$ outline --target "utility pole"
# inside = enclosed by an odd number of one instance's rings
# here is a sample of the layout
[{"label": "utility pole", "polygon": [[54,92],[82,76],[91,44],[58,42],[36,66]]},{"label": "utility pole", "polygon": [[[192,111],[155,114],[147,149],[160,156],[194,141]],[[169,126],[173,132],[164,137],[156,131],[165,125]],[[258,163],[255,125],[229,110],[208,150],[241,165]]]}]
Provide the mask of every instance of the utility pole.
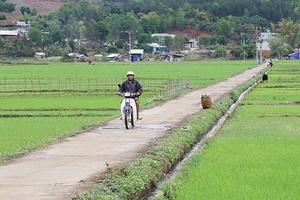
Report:
[{"label": "utility pole", "polygon": [[131,62],[131,32],[130,31],[128,32],[129,36],[129,50],[130,64]]},{"label": "utility pole", "polygon": [[241,34],[241,46],[243,46],[243,40],[242,31]]},{"label": "utility pole", "polygon": [[124,32],[128,33],[129,39],[129,61],[131,64],[131,34],[133,31],[128,30]]},{"label": "utility pole", "polygon": [[257,66],[259,66],[258,52],[258,27],[255,27],[256,42],[256,56]]},{"label": "utility pole", "polygon": [[123,32],[129,33],[128,34],[129,38],[129,58],[130,56],[129,60],[130,58],[130,64],[131,62],[131,45],[132,41],[131,43],[132,38],[131,37],[131,33],[135,32],[139,32],[138,31],[128,30]]},{"label": "utility pole", "polygon": [[242,31],[241,33],[241,45],[243,48],[243,58],[245,61],[245,51],[244,47],[245,43],[245,38],[246,37],[242,36]]},{"label": "utility pole", "polygon": [[260,61],[261,63],[263,59],[262,58],[262,43],[263,39],[262,41],[261,27],[260,28]]}]

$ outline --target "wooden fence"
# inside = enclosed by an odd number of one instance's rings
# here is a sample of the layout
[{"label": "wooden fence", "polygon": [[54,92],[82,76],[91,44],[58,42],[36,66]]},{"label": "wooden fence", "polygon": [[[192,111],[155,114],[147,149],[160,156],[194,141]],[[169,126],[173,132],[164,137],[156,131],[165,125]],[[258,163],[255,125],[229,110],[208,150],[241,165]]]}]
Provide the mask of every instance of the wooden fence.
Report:
[{"label": "wooden fence", "polygon": [[[51,79],[30,79],[26,78],[22,79],[5,79],[5,78],[0,81],[0,93],[3,95],[24,95],[55,94],[62,93],[66,94],[67,93],[75,95],[78,94],[82,95],[83,93],[87,95],[115,95],[118,90],[118,84],[123,82],[125,80],[99,79],[77,78],[59,79],[61,80]],[[180,79],[172,80],[169,79],[165,80],[154,80],[149,79],[147,80],[139,80],[143,86],[143,90],[145,95],[164,95],[178,92],[182,90],[191,88],[191,83],[187,80]]]}]

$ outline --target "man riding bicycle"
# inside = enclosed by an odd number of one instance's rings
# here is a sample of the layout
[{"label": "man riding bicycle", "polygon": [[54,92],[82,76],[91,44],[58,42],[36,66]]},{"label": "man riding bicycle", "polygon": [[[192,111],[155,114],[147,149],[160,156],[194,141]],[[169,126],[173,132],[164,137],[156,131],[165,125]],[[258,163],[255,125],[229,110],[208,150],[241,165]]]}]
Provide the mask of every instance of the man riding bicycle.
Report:
[{"label": "man riding bicycle", "polygon": [[127,92],[131,93],[135,93],[136,95],[134,99],[136,104],[137,110],[137,116],[138,120],[141,120],[142,118],[139,114],[140,107],[139,98],[139,97],[142,93],[142,86],[138,81],[134,79],[134,72],[130,71],[128,72],[127,73],[127,80],[123,82],[118,92],[118,95],[123,96],[123,93]]}]

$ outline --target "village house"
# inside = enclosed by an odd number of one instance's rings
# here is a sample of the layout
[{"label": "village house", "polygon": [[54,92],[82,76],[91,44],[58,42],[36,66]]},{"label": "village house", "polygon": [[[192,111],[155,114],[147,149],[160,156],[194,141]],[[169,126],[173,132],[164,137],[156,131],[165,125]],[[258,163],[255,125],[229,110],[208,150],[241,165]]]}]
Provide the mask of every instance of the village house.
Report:
[{"label": "village house", "polygon": [[39,59],[45,58],[45,53],[41,52],[35,52],[34,57],[34,58]]},{"label": "village house", "polygon": [[130,52],[131,57],[131,61],[134,62],[140,61],[144,59],[144,50],[142,49],[131,49]]},{"label": "village house", "polygon": [[0,37],[3,38],[13,38],[17,39],[20,38],[27,37],[28,33],[28,30],[30,26],[30,22],[26,23],[27,22],[23,22],[8,20],[0,20],[0,27],[2,27],[0,30]]},{"label": "village house", "polygon": [[149,43],[146,45],[148,45],[150,53],[154,54],[156,53],[160,53],[158,54],[162,53],[169,52],[169,50],[166,46],[162,46],[157,43]]}]

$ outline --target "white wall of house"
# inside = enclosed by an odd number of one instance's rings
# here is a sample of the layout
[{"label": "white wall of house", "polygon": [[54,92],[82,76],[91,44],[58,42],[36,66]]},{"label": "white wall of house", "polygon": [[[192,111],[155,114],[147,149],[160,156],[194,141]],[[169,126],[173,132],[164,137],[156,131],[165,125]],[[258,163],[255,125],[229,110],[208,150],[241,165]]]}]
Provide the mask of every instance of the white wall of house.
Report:
[{"label": "white wall of house", "polygon": [[259,40],[263,41],[262,42],[261,44],[259,43],[256,44],[256,46],[259,50],[261,46],[262,51],[263,50],[270,50],[269,43],[268,39],[269,40],[271,38],[275,38],[275,33],[266,32],[262,32],[264,33],[261,33]]}]

